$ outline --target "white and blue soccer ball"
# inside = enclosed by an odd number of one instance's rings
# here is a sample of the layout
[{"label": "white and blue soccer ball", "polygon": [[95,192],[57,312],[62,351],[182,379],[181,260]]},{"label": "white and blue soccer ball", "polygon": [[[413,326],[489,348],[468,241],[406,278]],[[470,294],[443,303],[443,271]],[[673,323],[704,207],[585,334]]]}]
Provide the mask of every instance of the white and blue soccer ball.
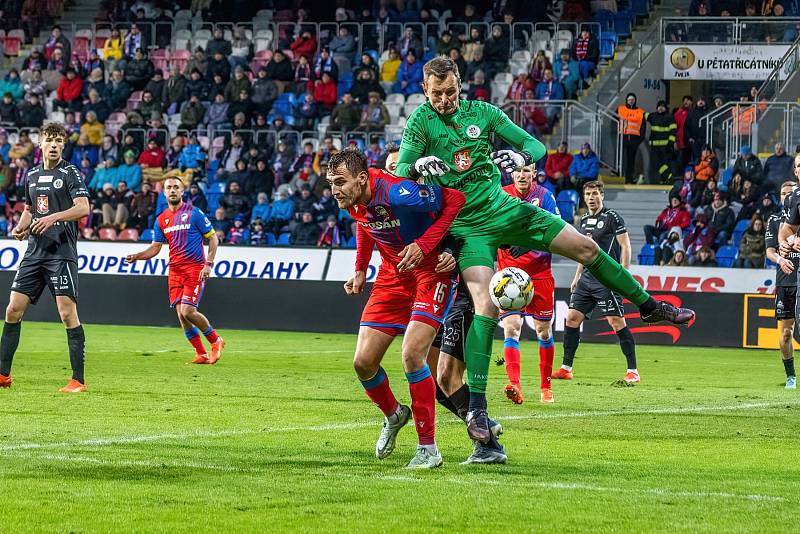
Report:
[{"label": "white and blue soccer ball", "polygon": [[491,301],[500,309],[507,311],[514,311],[523,309],[530,303],[533,297],[533,283],[530,277],[524,270],[514,267],[507,267],[496,272],[492,277],[489,288]]}]

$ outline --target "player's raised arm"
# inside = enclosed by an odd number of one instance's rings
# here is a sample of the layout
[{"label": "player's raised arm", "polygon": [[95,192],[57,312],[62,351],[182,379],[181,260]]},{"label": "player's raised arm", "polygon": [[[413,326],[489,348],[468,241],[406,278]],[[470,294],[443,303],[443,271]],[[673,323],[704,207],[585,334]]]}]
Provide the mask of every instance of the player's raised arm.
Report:
[{"label": "player's raised arm", "polygon": [[492,130],[505,141],[513,146],[516,150],[500,150],[492,153],[492,158],[495,164],[503,170],[510,171],[518,170],[539,160],[546,155],[546,147],[539,141],[517,125],[513,123],[503,111],[496,107],[486,104],[486,108],[493,116],[491,123]]}]

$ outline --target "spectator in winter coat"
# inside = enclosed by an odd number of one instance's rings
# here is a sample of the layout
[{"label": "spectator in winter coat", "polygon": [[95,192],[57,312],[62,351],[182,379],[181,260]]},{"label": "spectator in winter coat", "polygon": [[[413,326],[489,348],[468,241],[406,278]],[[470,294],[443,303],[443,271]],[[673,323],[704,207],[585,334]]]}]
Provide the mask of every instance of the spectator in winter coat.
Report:
[{"label": "spectator in winter coat", "polygon": [[644,232],[647,243],[656,245],[665,239],[667,230],[676,227],[682,230],[688,229],[691,225],[691,218],[689,213],[678,194],[670,194],[669,204],[658,216],[654,225],[644,225]]},{"label": "spectator in winter coat", "polygon": [[683,202],[690,206],[697,205],[697,197],[701,195],[704,187],[703,183],[696,180],[693,166],[688,166],[684,169],[684,173],[682,181],[676,183],[669,194],[678,194]]},{"label": "spectator in winter coat", "polygon": [[225,209],[226,218],[233,219],[240,214],[245,215],[249,215],[250,209],[250,203],[248,198],[243,192],[240,184],[234,180],[228,183],[226,192],[219,201],[219,206]]},{"label": "spectator in winter coat", "polygon": [[103,58],[107,61],[116,62],[122,59],[124,54],[123,47],[124,49],[124,41],[120,34],[119,29],[113,28],[110,36],[105,41],[103,45]]},{"label": "spectator in winter coat", "polygon": [[495,25],[492,28],[490,37],[486,40],[482,54],[488,64],[488,71],[492,77],[496,73],[506,69],[510,55],[510,43],[509,38],[502,25]]},{"label": "spectator in winter coat", "polygon": [[79,78],[73,69],[67,69],[65,76],[59,82],[56,92],[56,98],[53,103],[58,110],[64,111],[69,110],[78,112],[81,108],[81,96],[83,85],[83,81]]},{"label": "spectator in winter coat", "polygon": [[[555,79],[551,69],[544,70],[544,78],[536,86],[534,93],[536,100],[564,100],[566,96],[563,85],[559,81]],[[546,105],[545,112],[551,122],[555,122],[558,118],[559,107],[556,105]]]},{"label": "spectator in winter coat", "polygon": [[[28,80],[22,85],[26,95],[35,93],[41,98],[45,97],[49,92],[47,81],[42,78],[42,73],[41,69],[35,69],[32,73]],[[102,87],[104,88],[106,82],[102,81]],[[87,84],[85,84],[84,89],[88,84],[89,80],[87,80]],[[5,94],[1,90],[0,94]]]},{"label": "spectator in winter coat", "polygon": [[389,58],[381,65],[380,72],[380,82],[383,84],[394,84],[398,79],[398,75],[401,64],[399,54],[393,47],[389,51]]},{"label": "spectator in winter coat", "polygon": [[773,192],[777,190],[780,184],[789,179],[793,176],[794,158],[786,153],[783,143],[777,143],[774,147],[774,153],[767,158],[763,168],[763,172],[765,179],[763,188],[764,192]]},{"label": "spectator in winter coat", "polygon": [[573,46],[572,56],[579,62],[580,77],[586,83],[594,75],[599,59],[599,45],[597,39],[589,30],[584,28],[575,42]]},{"label": "spectator in winter coat", "polygon": [[766,256],[765,229],[764,221],[759,214],[755,214],[751,219],[748,227],[742,236],[739,246],[739,254],[733,265],[736,268],[763,268]]},{"label": "spectator in winter coat", "polygon": [[181,151],[177,161],[178,167],[183,171],[192,170],[196,173],[201,173],[207,156],[202,147],[198,142],[197,136],[193,134],[189,138],[189,142]]},{"label": "spectator in winter coat", "polygon": [[[17,127],[20,121],[19,109],[15,103],[11,94],[7,92],[3,94],[2,102],[0,102],[0,121],[4,126],[13,127]],[[29,95],[33,97],[33,94]]]},{"label": "spectator in winter coat", "polygon": [[763,167],[758,157],[752,153],[749,145],[743,145],[740,149],[740,155],[736,160],[733,169],[734,174],[738,173],[742,176],[742,181],[746,180],[750,180],[755,186],[760,187],[764,180],[763,175]]},{"label": "spectator in winter coat", "polygon": [[206,113],[206,107],[201,103],[196,95],[192,95],[189,99],[189,101],[180,114],[181,121],[179,129],[184,130],[195,130],[204,120]]},{"label": "spectator in winter coat", "polygon": [[698,195],[697,201],[693,207],[697,209],[704,210],[713,202],[715,193],[719,192],[716,180],[709,180],[705,182],[705,186],[700,195]]},{"label": "spectator in winter coat", "polygon": [[707,145],[705,127],[700,124],[701,119],[709,112],[705,97],[698,97],[695,107],[689,111],[686,117],[684,128],[685,141],[692,152],[692,162],[700,161],[702,149]]},{"label": "spectator in winter coat", "polygon": [[162,107],[160,103],[156,101],[152,92],[146,89],[142,94],[142,99],[136,107],[136,111],[144,118],[148,118],[152,117],[154,113],[161,117],[162,113]]},{"label": "spectator in winter coat", "polygon": [[415,54],[409,52],[406,56],[401,65],[398,72],[397,81],[393,86],[392,90],[397,93],[401,93],[406,97],[412,94],[422,93],[422,88],[421,84],[423,80],[422,68],[422,64],[418,62]]},{"label": "spectator in winter coat", "polygon": [[672,257],[666,264],[666,266],[673,267],[682,267],[689,266],[688,258],[685,251],[681,249],[675,250]]},{"label": "spectator in winter coat", "polygon": [[152,183],[163,180],[163,169],[166,165],[166,160],[165,153],[155,138],[150,138],[145,148],[139,156],[138,161],[141,168],[143,179]]},{"label": "spectator in winter coat", "polygon": [[136,162],[134,153],[130,151],[126,151],[124,154],[124,163],[117,167],[116,178],[117,183],[124,180],[127,184],[129,189],[133,191],[139,191],[142,181],[142,171],[140,165]]},{"label": "spectator in winter coat", "polygon": [[32,94],[27,99],[19,108],[19,127],[41,128],[46,117],[46,112],[39,98],[36,94]]},{"label": "spectator in winter coat", "polygon": [[370,92],[368,104],[364,107],[359,124],[359,130],[369,132],[383,132],[384,128],[390,121],[390,116],[388,110],[381,100],[380,96],[378,92]]},{"label": "spectator in winter coat", "polygon": [[339,211],[338,205],[335,200],[329,187],[325,187],[323,190],[319,200],[313,205],[313,211],[316,222],[321,222],[327,220],[330,216],[336,217]]},{"label": "spectator in winter coat", "polygon": [[341,246],[341,235],[336,215],[331,215],[326,218],[325,225],[317,241],[317,247],[321,247],[332,248]]},{"label": "spectator in winter coat", "polygon": [[584,143],[579,153],[575,155],[570,166],[569,173],[571,177],[571,182],[578,191],[580,199],[582,197],[583,186],[586,182],[597,180],[599,173],[599,160],[596,154],[593,152],[589,143]]},{"label": "spectator in winter coat", "polygon": [[692,257],[703,247],[713,248],[715,236],[715,232],[708,224],[708,218],[705,213],[700,213],[695,216],[694,226],[691,232],[684,239],[684,246],[688,255],[690,256],[690,264],[692,261]]},{"label": "spectator in winter coat", "polygon": [[267,71],[266,67],[261,67],[258,72],[256,78],[253,83],[252,88],[251,99],[258,113],[268,114],[271,109],[274,102],[279,97],[279,90],[275,81],[267,77]]},{"label": "spectator in winter coat", "polygon": [[315,246],[320,236],[321,230],[318,224],[314,222],[312,213],[307,211],[302,214],[301,222],[295,225],[291,233],[290,244],[297,246]]},{"label": "spectator in winter coat", "polygon": [[321,52],[314,63],[313,73],[316,80],[321,79],[324,73],[328,73],[334,80],[338,80],[338,67],[331,55],[330,50],[327,46],[322,48]]},{"label": "spectator in winter coat", "polygon": [[94,111],[88,111],[86,115],[84,124],[80,128],[81,135],[86,135],[90,144],[99,147],[105,134],[104,128],[103,124],[99,122],[97,115]]},{"label": "spectator in winter coat", "polygon": [[689,113],[692,109],[694,104],[692,96],[687,95],[682,98],[682,106],[674,111],[673,115],[676,123],[676,138],[675,147],[679,154],[679,163],[682,169],[692,160],[692,151],[686,135],[686,123]]},{"label": "spectator in winter coat", "polygon": [[131,220],[130,218],[131,226],[136,226],[141,233],[146,228],[151,228],[155,219],[156,204],[158,198],[158,194],[152,190],[152,186],[148,183],[143,183],[139,193],[135,193],[130,205]]},{"label": "spectator in winter coat", "polygon": [[22,99],[25,91],[17,70],[12,68],[0,83],[0,94],[10,93],[12,95],[12,99],[16,102]]},{"label": "spectator in winter coat", "polygon": [[316,129],[316,123],[320,116],[319,108],[312,94],[305,94],[302,100],[298,102],[295,108],[295,125],[297,129],[301,131],[308,130],[312,130]]},{"label": "spectator in winter coat", "polygon": [[[569,183],[570,169],[573,160],[573,156],[568,152],[568,145],[566,141],[562,141],[558,146],[556,152],[547,156],[545,167],[545,173],[549,181],[555,186],[559,187],[559,183],[566,179]],[[565,187],[560,187],[562,189]]]},{"label": "spectator in winter coat", "polygon": [[269,218],[265,225],[265,229],[275,234],[276,238],[280,234],[283,227],[287,225],[294,215],[294,201],[289,197],[287,189],[279,188],[275,195],[275,198],[272,204]]},{"label": "spectator in winter coat", "polygon": [[728,204],[723,193],[717,192],[711,205],[704,212],[708,225],[715,233],[714,249],[727,244],[733,232],[735,226],[736,218],[735,214]]},{"label": "spectator in winter coat", "polygon": [[345,93],[340,104],[333,109],[330,120],[330,126],[329,131],[341,131],[345,133],[356,128],[359,124],[362,108],[353,99],[351,93]]},{"label": "spectator in winter coat", "polygon": [[328,47],[334,58],[337,62],[341,60],[345,60],[349,63],[355,51],[355,41],[354,37],[346,26],[341,26],[339,30],[338,35],[331,40]]},{"label": "spectator in winter coat", "polygon": [[670,228],[669,232],[665,233],[666,237],[655,247],[654,255],[655,265],[663,265],[671,260],[672,256],[678,251],[685,252],[682,237],[682,232],[680,227],[675,226],[675,227]]},{"label": "spectator in winter coat", "polygon": [[715,152],[711,150],[707,145],[702,149],[699,163],[694,168],[697,181],[705,182],[709,180],[715,180],[719,169],[719,161],[717,160]]},{"label": "spectator in winter coat", "polygon": [[224,129],[230,126],[227,116],[229,105],[224,99],[224,95],[220,94],[216,95],[214,102],[208,108],[203,119],[202,123],[206,128]]},{"label": "spectator in winter coat", "polygon": [[115,166],[115,160],[110,156],[99,163],[91,180],[87,182],[87,187],[92,194],[94,194],[101,191],[104,184],[107,183],[117,183],[117,169]]},{"label": "spectator in winter coat", "polygon": [[581,78],[579,70],[579,63],[571,58],[569,49],[563,49],[558,58],[553,65],[553,72],[555,77],[564,87],[567,98],[575,98],[580,87],[581,82]]},{"label": "spectator in winter coat", "polygon": [[165,82],[161,97],[161,102],[163,106],[163,110],[168,114],[179,113],[181,105],[186,99],[187,89],[187,79],[181,74],[179,66],[176,64],[172,66],[169,79]]},{"label": "spectator in winter coat", "polygon": [[309,62],[313,61],[317,46],[317,40],[311,36],[311,32],[307,31],[303,31],[299,37],[295,41],[291,43],[290,47],[296,57],[301,56],[305,57]]},{"label": "spectator in winter coat", "polygon": [[209,82],[213,81],[215,75],[219,75],[223,84],[226,84],[230,78],[231,72],[231,66],[227,59],[223,56],[221,52],[217,51],[210,58],[207,65],[206,78]]},{"label": "spectator in winter coat", "polygon": [[257,204],[253,207],[251,215],[251,224],[257,220],[264,222],[268,221],[269,219],[271,209],[269,202],[268,195],[262,192],[257,194]]},{"label": "spectator in winter coat", "polygon": [[134,58],[129,60],[125,64],[124,72],[126,82],[135,90],[143,90],[145,86],[153,76],[155,70],[152,62],[147,57],[141,48],[136,51]]},{"label": "spectator in winter coat", "polygon": [[372,70],[368,68],[362,68],[357,72],[356,79],[353,83],[349,92],[357,103],[364,105],[368,103],[370,92],[377,92],[382,100],[386,97],[385,92],[376,79]]},{"label": "spectator in winter coat", "polygon": [[528,70],[522,69],[517,72],[516,77],[509,86],[506,96],[506,101],[512,101],[516,102],[524,99],[526,92],[535,88],[535,84],[529,76]]},{"label": "spectator in winter coat", "polygon": [[232,102],[238,99],[241,91],[246,90],[249,94],[251,90],[251,84],[244,71],[242,66],[235,67],[233,76],[227,83],[224,91],[225,101]]},{"label": "spectator in winter coat", "polygon": [[206,198],[203,192],[197,183],[192,183],[189,188],[188,193],[188,199],[191,203],[194,206],[201,210],[202,212],[207,213],[208,203]]},{"label": "spectator in winter coat", "polygon": [[715,258],[715,254],[713,249],[707,246],[703,246],[698,249],[697,253],[689,258],[689,265],[697,267],[718,267],[718,264]]},{"label": "spectator in winter coat", "polygon": [[121,110],[127,106],[127,102],[132,91],[130,86],[124,79],[122,71],[115,69],[112,73],[111,79],[106,86],[106,91],[103,98],[111,107],[115,111]]},{"label": "spectator in winter coat", "polygon": [[478,100],[491,103],[492,95],[491,85],[486,80],[486,74],[482,71],[478,70],[474,74],[469,84],[469,89],[467,97],[468,100]]},{"label": "spectator in winter coat", "polygon": [[325,112],[330,112],[336,104],[337,96],[337,85],[329,73],[323,73],[322,79],[315,82],[313,95],[315,100]]},{"label": "spectator in winter coat", "polygon": [[87,134],[81,134],[79,137],[77,142],[73,148],[70,163],[76,167],[80,167],[81,161],[83,158],[87,158],[90,162],[90,166],[97,166],[98,160],[99,148],[91,143]]},{"label": "spectator in winter coat", "polygon": [[278,86],[281,93],[286,89],[286,84],[291,84],[294,80],[294,70],[292,64],[280,50],[276,50],[271,61],[266,66],[267,78],[274,80]]},{"label": "spectator in winter coat", "polygon": [[232,54],[232,46],[230,41],[224,39],[222,30],[218,28],[213,31],[213,38],[208,41],[206,45],[206,54],[213,57],[218,51],[224,58]]},{"label": "spectator in winter coat", "polygon": [[226,238],[228,244],[235,245],[243,245],[248,243],[250,238],[248,229],[245,225],[245,216],[239,213],[234,219],[233,225],[229,229]]}]

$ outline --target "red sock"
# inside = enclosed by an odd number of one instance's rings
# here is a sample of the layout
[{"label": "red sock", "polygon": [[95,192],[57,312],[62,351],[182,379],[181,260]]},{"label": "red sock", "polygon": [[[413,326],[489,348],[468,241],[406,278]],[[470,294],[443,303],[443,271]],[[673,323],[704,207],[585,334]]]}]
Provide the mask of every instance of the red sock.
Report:
[{"label": "red sock", "polygon": [[366,381],[361,381],[367,395],[380,409],[386,417],[393,415],[398,408],[398,404],[389,384],[388,378],[382,366],[374,378]]},{"label": "red sock", "polygon": [[521,357],[519,347],[519,341],[513,338],[506,338],[504,342],[504,351],[505,367],[510,383],[519,386],[520,384],[520,379]]},{"label": "red sock", "polygon": [[210,324],[209,327],[205,332],[204,330],[203,334],[210,343],[215,343],[219,338],[216,332]]},{"label": "red sock", "polygon": [[539,340],[539,357],[540,377],[541,389],[551,389],[551,379],[554,356],[554,340],[552,336],[547,340]]},{"label": "red sock", "polygon": [[196,354],[201,355],[205,355],[206,351],[201,339],[199,330],[195,327],[191,329],[184,332],[190,344],[195,348]]},{"label": "red sock", "polygon": [[409,381],[409,388],[412,400],[411,407],[420,445],[431,445],[435,443],[435,408],[436,386],[427,364],[422,369],[406,374]]}]

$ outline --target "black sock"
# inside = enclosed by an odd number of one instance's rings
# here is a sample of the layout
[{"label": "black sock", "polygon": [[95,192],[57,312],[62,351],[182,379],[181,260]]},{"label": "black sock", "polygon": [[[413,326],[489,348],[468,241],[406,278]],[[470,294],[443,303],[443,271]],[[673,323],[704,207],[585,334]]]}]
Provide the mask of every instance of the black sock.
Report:
[{"label": "black sock", "polygon": [[645,301],[639,308],[641,314],[647,315],[651,313],[655,310],[657,306],[657,302],[650,296],[647,301]]},{"label": "black sock", "polygon": [[485,410],[487,406],[485,393],[474,391],[470,391],[469,402],[469,411],[481,410],[481,409]]},{"label": "black sock", "polygon": [[449,400],[456,409],[456,414],[460,419],[465,420],[467,412],[469,411],[470,393],[469,388],[467,384],[463,384],[460,388],[451,395],[450,394]]},{"label": "black sock", "polygon": [[574,358],[580,342],[580,328],[574,328],[565,325],[565,331],[563,341],[564,356],[563,357],[562,364],[569,367],[573,367]]},{"label": "black sock", "polygon": [[10,374],[13,358],[19,343],[21,326],[21,322],[13,323],[6,322],[3,328],[2,337],[0,340],[0,374],[9,376]]},{"label": "black sock", "polygon": [[627,326],[617,332],[616,333],[619,339],[620,348],[625,356],[627,363],[627,369],[636,369],[637,367],[635,348],[635,341],[628,327]]},{"label": "black sock", "polygon": [[[783,359],[783,363],[787,377],[796,376],[795,374],[794,361],[794,357],[787,359]],[[5,331],[4,334],[5,337]],[[5,374],[7,373],[2,373]]]},{"label": "black sock", "polygon": [[70,363],[73,371],[72,378],[84,384],[84,357],[85,337],[82,325],[72,328],[66,328],[68,343]]},{"label": "black sock", "polygon": [[439,403],[441,405],[450,411],[458,417],[459,415],[457,410],[449,398],[440,387],[438,383],[436,383],[436,399]]}]

